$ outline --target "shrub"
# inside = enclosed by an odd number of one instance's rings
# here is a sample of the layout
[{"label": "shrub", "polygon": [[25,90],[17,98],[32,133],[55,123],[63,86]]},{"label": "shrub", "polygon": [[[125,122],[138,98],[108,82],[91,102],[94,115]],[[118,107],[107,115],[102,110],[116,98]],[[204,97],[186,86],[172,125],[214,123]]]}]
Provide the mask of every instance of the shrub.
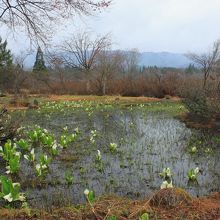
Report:
[{"label": "shrub", "polygon": [[4,108],[0,110],[0,143],[4,143],[7,140],[12,138],[15,134],[19,125],[19,120],[11,117],[8,113],[7,109]]},{"label": "shrub", "polygon": [[220,110],[220,98],[219,93],[217,90],[216,82],[212,81],[207,82],[209,86],[206,87],[209,89],[204,89],[202,85],[202,78],[199,76],[188,76],[183,79],[181,85],[178,90],[179,96],[183,97],[183,101],[190,113],[195,116],[199,116],[199,118],[203,119],[207,119],[214,118],[219,114]]}]

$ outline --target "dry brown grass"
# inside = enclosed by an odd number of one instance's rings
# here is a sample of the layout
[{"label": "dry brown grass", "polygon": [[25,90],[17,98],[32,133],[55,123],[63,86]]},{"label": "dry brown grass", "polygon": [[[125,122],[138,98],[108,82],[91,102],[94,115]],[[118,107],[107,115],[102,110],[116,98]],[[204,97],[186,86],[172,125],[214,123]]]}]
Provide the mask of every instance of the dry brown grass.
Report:
[{"label": "dry brown grass", "polygon": [[[181,189],[176,189],[172,190],[161,190],[153,194],[150,199],[142,201],[138,201],[120,197],[112,195],[108,196],[104,196],[100,198],[95,202],[94,207],[95,215],[90,206],[88,205],[82,206],[77,209],[73,207],[67,207],[56,209],[54,209],[50,214],[41,210],[18,209],[0,209],[0,219],[19,219],[17,220],[26,219],[35,219],[56,220],[60,219],[83,220],[106,220],[108,216],[116,216],[118,220],[139,220],[139,217],[144,213],[148,213],[150,217],[150,220],[178,220],[182,219],[187,220],[218,220],[220,217],[220,193],[216,193],[208,197],[200,198],[193,198],[188,195],[188,193]],[[176,203],[170,206],[170,202],[167,206],[169,198],[173,200],[174,196]],[[161,201],[165,201],[165,205],[161,203]],[[172,197],[168,194],[172,194]]]},{"label": "dry brown grass", "polygon": [[[80,96],[62,95],[52,95],[48,96],[48,101],[80,101],[84,100],[91,101],[110,102],[116,102],[114,101],[124,102],[122,101],[129,102],[148,102],[157,101],[161,101],[161,99],[149,97],[130,97],[112,96],[93,96],[95,95],[89,96]],[[174,98],[175,100],[177,99],[175,98]]]},{"label": "dry brown grass", "polygon": [[168,209],[179,205],[184,204],[186,205],[190,203],[192,199],[190,195],[187,192],[180,188],[171,188],[169,189],[164,189],[160,190],[153,195],[149,202],[150,204],[151,205],[155,207],[161,207],[168,208]]}]

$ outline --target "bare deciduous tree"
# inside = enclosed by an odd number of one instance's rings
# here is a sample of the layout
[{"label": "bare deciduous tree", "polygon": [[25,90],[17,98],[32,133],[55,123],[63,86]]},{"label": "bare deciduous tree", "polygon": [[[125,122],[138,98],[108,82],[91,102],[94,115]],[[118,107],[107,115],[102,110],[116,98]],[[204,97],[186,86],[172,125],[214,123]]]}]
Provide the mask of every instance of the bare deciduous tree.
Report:
[{"label": "bare deciduous tree", "polygon": [[128,81],[127,82],[127,88],[133,88],[135,87],[135,83],[134,82],[138,75],[137,72],[138,72],[139,56],[140,55],[137,49],[132,49],[128,51],[124,51],[123,54],[124,60],[123,64],[124,80]]},{"label": "bare deciduous tree", "polygon": [[94,67],[95,67],[96,61],[97,58],[99,54],[111,45],[109,34],[105,35],[106,36],[97,37],[93,40],[88,32],[84,32],[74,36],[67,41],[65,41],[63,45],[61,47],[62,51],[64,54],[62,57],[64,62],[66,66],[69,66],[73,68],[77,68],[82,70],[86,75],[87,81],[87,89],[88,91],[90,86],[89,83],[89,79],[90,75],[89,74]]},{"label": "bare deciduous tree", "polygon": [[66,90],[66,84],[64,64],[63,59],[55,53],[50,53],[47,55],[47,59],[50,69],[52,69],[53,73],[53,75],[59,76],[58,77],[59,81],[61,86],[62,86],[62,91],[65,92]]},{"label": "bare deciduous tree", "polygon": [[97,57],[99,53],[107,48],[111,45],[110,39],[108,34],[104,36],[98,37],[95,38],[97,39],[92,40],[89,33],[85,32],[84,32],[74,36],[68,40],[64,42],[64,43],[61,47],[62,51],[65,53],[63,57],[64,61],[66,65],[74,68],[78,68],[84,70],[88,72],[94,67],[96,60]]},{"label": "bare deciduous tree", "polygon": [[21,52],[19,56],[18,54],[14,59],[14,63],[15,65],[13,71],[13,88],[15,96],[16,97],[20,94],[20,90],[25,82],[28,78],[28,74],[24,71],[24,64],[25,60],[28,56],[30,54],[23,52]]},{"label": "bare deciduous tree", "polygon": [[111,80],[114,76],[114,75],[119,73],[120,72],[123,59],[123,54],[118,51],[113,52],[109,51],[102,51],[98,56],[97,58],[95,72],[96,72],[95,77],[96,85],[99,91],[102,95],[106,95],[107,84],[109,80]]},{"label": "bare deciduous tree", "polygon": [[200,54],[190,53],[186,55],[191,59],[191,60],[202,68],[203,76],[203,88],[205,88],[207,83],[208,78],[209,78],[214,70],[216,62],[219,60],[220,56],[220,41],[215,41],[217,42],[214,42],[212,50],[209,51],[209,52],[199,55]]},{"label": "bare deciduous tree", "polygon": [[108,7],[111,1],[103,0],[96,1],[92,0],[38,0],[0,0],[0,22],[5,24],[11,29],[16,29],[17,26],[21,26],[25,28],[30,37],[36,37],[42,40],[48,35],[48,31],[51,30],[51,24],[57,24],[58,20],[65,18],[69,18],[77,14],[82,14],[87,15],[91,14],[94,10],[100,10],[101,8]]},{"label": "bare deciduous tree", "polygon": [[216,62],[215,67],[215,75],[211,78],[217,82],[217,89],[219,93],[220,96],[220,59]]},{"label": "bare deciduous tree", "polygon": [[125,52],[124,57],[124,67],[125,71],[131,74],[137,71],[139,62],[139,57],[140,55],[138,50],[135,48]]}]

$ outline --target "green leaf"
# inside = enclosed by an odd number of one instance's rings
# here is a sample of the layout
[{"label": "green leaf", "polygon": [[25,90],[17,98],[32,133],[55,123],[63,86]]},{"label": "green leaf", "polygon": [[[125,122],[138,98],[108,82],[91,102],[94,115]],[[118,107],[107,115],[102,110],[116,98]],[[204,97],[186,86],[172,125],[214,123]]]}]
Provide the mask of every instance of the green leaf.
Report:
[{"label": "green leaf", "polygon": [[29,145],[28,142],[23,139],[21,139],[16,143],[24,150],[28,150],[29,149]]},{"label": "green leaf", "polygon": [[4,193],[0,192],[0,198],[3,198],[5,196]]},{"label": "green leaf", "polygon": [[19,199],[20,193],[19,194],[20,190],[20,184],[17,184],[13,186],[12,184],[12,188],[11,191],[12,197],[14,201]]},{"label": "green leaf", "polygon": [[143,213],[139,219],[140,220],[149,220],[150,218],[149,219],[149,214],[148,213],[144,213],[144,215]]},{"label": "green leaf", "polygon": [[15,173],[19,170],[20,166],[20,157],[19,156],[15,156],[15,157],[10,159],[9,161],[10,171],[11,173]]},{"label": "green leaf", "polygon": [[[1,183],[1,187],[0,198],[3,198],[9,202],[17,201],[18,200],[22,201],[26,198],[20,192],[20,184],[18,183],[13,183],[11,179],[10,179],[5,176],[0,176]],[[9,199],[10,196],[10,201]],[[7,197],[9,198],[6,198]]]},{"label": "green leaf", "polygon": [[93,191],[89,191],[88,198],[88,199],[90,203],[94,203],[95,199],[95,196]]},{"label": "green leaf", "polygon": [[10,193],[10,185],[9,181],[5,176],[1,176],[0,178],[1,182],[1,190],[4,195],[6,195]]}]

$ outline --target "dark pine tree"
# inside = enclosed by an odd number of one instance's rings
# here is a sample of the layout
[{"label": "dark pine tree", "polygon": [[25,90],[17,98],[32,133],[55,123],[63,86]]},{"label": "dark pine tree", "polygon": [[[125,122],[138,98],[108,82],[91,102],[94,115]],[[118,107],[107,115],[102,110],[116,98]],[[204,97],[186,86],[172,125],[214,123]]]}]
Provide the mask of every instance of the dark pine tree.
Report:
[{"label": "dark pine tree", "polygon": [[47,69],[45,65],[43,52],[42,51],[40,47],[38,47],[38,50],[36,56],[36,60],[33,67],[33,72],[37,72],[46,71]]},{"label": "dark pine tree", "polygon": [[12,56],[11,51],[7,49],[7,43],[6,39],[3,43],[1,38],[0,36],[0,68],[6,68],[12,66]]}]

